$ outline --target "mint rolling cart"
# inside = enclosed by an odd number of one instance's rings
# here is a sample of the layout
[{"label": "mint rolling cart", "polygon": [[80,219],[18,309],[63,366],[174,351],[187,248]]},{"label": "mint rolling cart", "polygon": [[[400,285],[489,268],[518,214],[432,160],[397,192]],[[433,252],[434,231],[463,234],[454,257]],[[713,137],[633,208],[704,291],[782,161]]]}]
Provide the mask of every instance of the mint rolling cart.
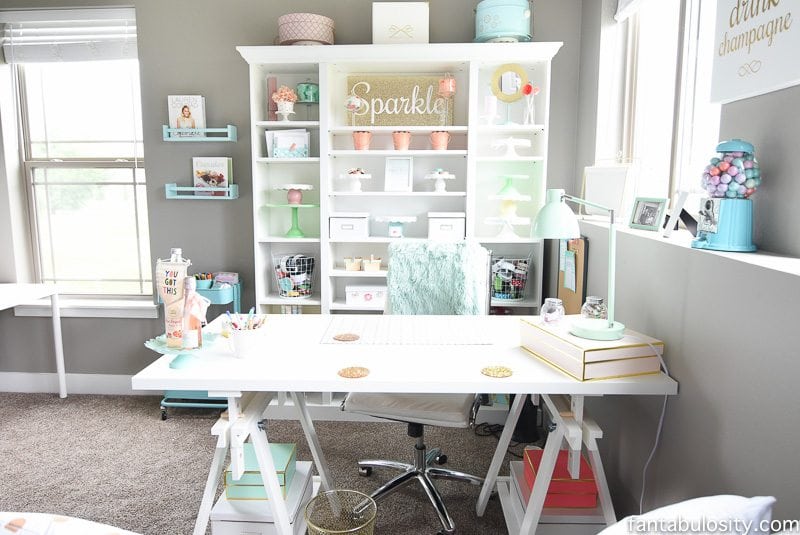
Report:
[{"label": "mint rolling cart", "polygon": [[[227,410],[227,398],[209,397],[206,391],[166,390],[160,404],[162,420],[166,420],[168,416],[167,409],[176,407],[205,409],[210,408]],[[212,305],[221,305],[232,304],[233,312],[237,314],[241,313],[241,281],[224,288],[196,289],[197,293],[210,300]],[[164,354],[178,354],[184,350],[167,348],[165,342],[159,337],[146,341],[145,346],[154,351]],[[204,333],[204,343],[213,343],[217,336],[207,338]]]}]

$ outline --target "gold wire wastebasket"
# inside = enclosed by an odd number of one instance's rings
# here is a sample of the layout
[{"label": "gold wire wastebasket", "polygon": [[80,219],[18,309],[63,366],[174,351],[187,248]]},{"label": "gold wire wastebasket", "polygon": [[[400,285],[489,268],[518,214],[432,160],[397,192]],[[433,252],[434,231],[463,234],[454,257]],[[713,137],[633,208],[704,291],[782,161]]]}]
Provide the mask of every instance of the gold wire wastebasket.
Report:
[{"label": "gold wire wastebasket", "polygon": [[309,535],[333,535],[337,534],[360,535],[373,535],[377,507],[373,499],[367,495],[357,491],[338,489],[320,493],[309,502],[305,510],[305,517]]}]

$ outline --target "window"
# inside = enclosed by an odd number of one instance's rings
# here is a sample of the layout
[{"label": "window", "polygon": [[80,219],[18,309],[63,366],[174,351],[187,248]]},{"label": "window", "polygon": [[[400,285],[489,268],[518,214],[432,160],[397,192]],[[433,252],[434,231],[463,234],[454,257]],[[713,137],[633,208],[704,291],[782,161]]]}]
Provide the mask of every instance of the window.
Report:
[{"label": "window", "polygon": [[[149,245],[142,136],[140,87],[137,59],[131,59],[130,21],[125,21],[121,45],[127,52],[120,55],[113,40],[119,41],[118,21],[105,18],[98,21],[87,20],[100,10],[86,10],[94,13],[77,14],[73,20],[50,22],[28,22],[23,31],[14,34],[14,24],[7,25],[4,40],[5,57],[15,63],[25,180],[28,193],[36,276],[41,281],[58,283],[62,292],[68,294],[116,296],[152,295],[152,272]],[[100,36],[102,42],[86,45],[87,36]],[[39,39],[25,41],[32,28]],[[47,49],[37,49],[36,44],[52,41]],[[132,49],[135,56],[135,25]],[[68,28],[55,32],[54,26]]]},{"label": "window", "polygon": [[636,2],[634,12],[624,23],[628,25],[628,53],[627,57],[628,83],[626,98],[628,106],[624,113],[623,156],[635,163],[637,196],[668,197],[679,189],[698,190],[700,173],[718,141],[720,107],[710,103],[710,68],[713,55],[713,33],[707,30],[715,25],[715,2],[665,0],[660,2]]}]

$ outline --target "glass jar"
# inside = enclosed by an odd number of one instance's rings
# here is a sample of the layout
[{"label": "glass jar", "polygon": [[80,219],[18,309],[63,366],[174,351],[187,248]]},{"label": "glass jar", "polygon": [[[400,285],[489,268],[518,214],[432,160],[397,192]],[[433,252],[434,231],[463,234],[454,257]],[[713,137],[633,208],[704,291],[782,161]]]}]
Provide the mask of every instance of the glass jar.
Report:
[{"label": "glass jar", "polygon": [[544,323],[553,324],[561,320],[565,314],[565,311],[562,300],[557,298],[546,298],[542,307],[541,315]]},{"label": "glass jar", "polygon": [[588,296],[581,309],[581,317],[589,319],[608,319],[608,310],[603,298],[598,296]]},{"label": "glass jar", "polygon": [[734,139],[727,141],[723,141],[716,147],[717,155],[711,158],[703,173],[701,185],[710,197],[723,198],[750,198],[761,184],[761,176],[758,162],[755,157],[753,144],[739,139]]}]

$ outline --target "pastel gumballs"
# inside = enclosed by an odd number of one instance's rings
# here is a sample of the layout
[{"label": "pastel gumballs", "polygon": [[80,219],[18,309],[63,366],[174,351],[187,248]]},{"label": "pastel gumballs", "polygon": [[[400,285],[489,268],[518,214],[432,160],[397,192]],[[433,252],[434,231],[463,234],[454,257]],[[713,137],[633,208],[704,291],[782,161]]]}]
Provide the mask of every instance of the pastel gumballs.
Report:
[{"label": "pastel gumballs", "polygon": [[752,170],[753,178],[759,178],[760,176],[760,171],[759,169],[754,167]]},{"label": "pastel gumballs", "polygon": [[725,196],[729,198],[734,198],[737,196],[737,192],[732,190],[730,190],[726,192]]},{"label": "pastel gumballs", "polygon": [[746,180],[745,179],[744,185],[748,188],[753,188],[755,185],[755,180],[751,178]]},{"label": "pastel gumballs", "polygon": [[712,159],[711,157],[710,163],[715,166],[721,161],[720,158],[714,157]]},{"label": "pastel gumballs", "polygon": [[715,176],[711,176],[709,180],[709,183],[715,185],[715,186],[719,184],[720,182],[720,176],[716,175]]},{"label": "pastel gumballs", "polygon": [[723,172],[727,170],[731,165],[728,161],[722,161],[724,162],[720,162],[717,166]]},{"label": "pastel gumballs", "polygon": [[755,187],[756,187],[760,186],[761,182],[761,179],[756,177],[757,178],[754,178]]},{"label": "pastel gumballs", "polygon": [[710,164],[706,166],[704,170],[705,173],[709,173],[716,165],[717,164]]},{"label": "pastel gumballs", "polygon": [[717,167],[713,167],[707,172],[713,176],[717,176],[721,174],[721,170]]},{"label": "pastel gumballs", "polygon": [[727,154],[723,157],[723,161],[727,163],[730,163],[733,159],[733,157]]},{"label": "pastel gumballs", "polygon": [[746,178],[754,178],[754,173],[753,169],[745,169],[745,174]]},{"label": "pastel gumballs", "polygon": [[728,174],[726,173],[722,173],[724,174],[720,175],[720,182],[727,184],[731,182],[732,181],[732,177]]},{"label": "pastel gumballs", "polygon": [[738,151],[730,153],[736,158],[739,158],[743,156],[743,152]]},{"label": "pastel gumballs", "polygon": [[720,193],[724,193],[728,190],[728,186],[725,184],[719,184],[717,187],[717,191]]},{"label": "pastel gumballs", "polygon": [[740,185],[737,190],[737,192],[739,195],[743,195],[746,193],[747,189],[745,186],[741,185]]},{"label": "pastel gumballs", "polygon": [[708,172],[704,173],[702,178],[705,180],[707,180],[711,178],[711,176]]},{"label": "pastel gumballs", "polygon": [[713,195],[714,194],[718,191],[717,190],[716,186],[708,184],[705,188],[705,189],[708,193]]},{"label": "pastel gumballs", "polygon": [[732,191],[738,191],[739,186],[737,183],[733,182],[732,182],[728,184],[728,189]]},{"label": "pastel gumballs", "polygon": [[746,177],[742,174],[737,174],[737,175],[733,177],[736,183],[741,184],[745,182],[746,181]]},{"label": "pastel gumballs", "polygon": [[745,160],[743,163],[743,165],[745,169],[749,169],[753,167],[754,165],[754,164],[753,160]]},{"label": "pastel gumballs", "polygon": [[741,157],[737,157],[730,163],[734,166],[741,168],[743,167],[743,160]]},{"label": "pastel gumballs", "polygon": [[746,191],[746,195],[748,196],[752,195],[755,191],[756,190],[752,188],[748,188]]},{"label": "pastel gumballs", "polygon": [[739,170],[740,169],[735,166],[731,165],[729,168],[726,172],[731,176],[736,176],[740,174]]}]

